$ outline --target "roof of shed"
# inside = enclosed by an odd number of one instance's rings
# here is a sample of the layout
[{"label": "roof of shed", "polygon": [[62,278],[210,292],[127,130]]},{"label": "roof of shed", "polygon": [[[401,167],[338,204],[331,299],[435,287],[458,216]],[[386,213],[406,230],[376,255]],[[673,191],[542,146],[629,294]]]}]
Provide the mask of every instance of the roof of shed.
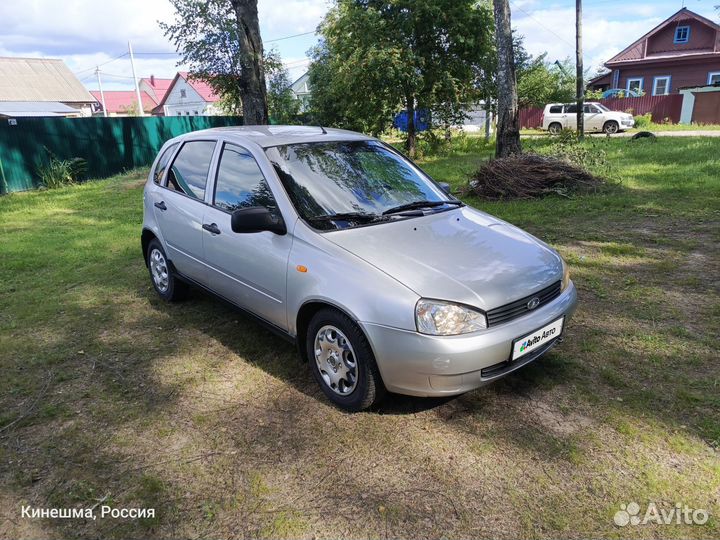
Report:
[{"label": "roof of shed", "polygon": [[61,59],[0,57],[0,101],[68,102],[75,103],[91,103],[95,101],[88,91]]}]

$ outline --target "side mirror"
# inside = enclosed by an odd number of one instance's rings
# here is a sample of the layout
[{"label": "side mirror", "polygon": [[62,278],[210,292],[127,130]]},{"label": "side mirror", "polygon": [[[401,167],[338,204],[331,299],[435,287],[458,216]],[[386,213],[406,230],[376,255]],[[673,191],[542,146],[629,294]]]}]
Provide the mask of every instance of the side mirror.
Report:
[{"label": "side mirror", "polygon": [[447,194],[451,194],[451,187],[449,183],[445,182],[438,182],[439,187]]},{"label": "side mirror", "polygon": [[234,233],[253,233],[265,231],[269,231],[279,235],[285,235],[287,231],[284,221],[278,212],[274,212],[267,208],[258,206],[243,208],[234,211],[231,216],[231,228]]}]

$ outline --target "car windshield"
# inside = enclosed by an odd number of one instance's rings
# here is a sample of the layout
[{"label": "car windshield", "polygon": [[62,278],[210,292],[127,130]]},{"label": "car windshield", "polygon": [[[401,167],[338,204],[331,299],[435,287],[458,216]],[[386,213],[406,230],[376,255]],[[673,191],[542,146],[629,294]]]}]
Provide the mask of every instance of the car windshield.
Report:
[{"label": "car windshield", "polygon": [[595,103],[594,105],[600,109],[602,111],[606,112],[610,112],[610,109],[600,103]]},{"label": "car windshield", "polygon": [[434,183],[402,156],[378,141],[341,141],[331,142],[293,144],[267,148],[266,153],[300,216],[314,227],[321,229],[337,229],[423,215],[423,211],[441,211],[453,208],[459,203],[455,200],[449,200]]}]

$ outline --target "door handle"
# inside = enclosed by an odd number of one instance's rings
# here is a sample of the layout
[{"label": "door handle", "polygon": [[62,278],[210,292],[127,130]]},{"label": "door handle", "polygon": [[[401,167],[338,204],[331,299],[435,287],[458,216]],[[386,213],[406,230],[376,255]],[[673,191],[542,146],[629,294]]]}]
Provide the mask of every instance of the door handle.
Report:
[{"label": "door handle", "polygon": [[221,232],[217,225],[214,223],[210,224],[203,224],[202,227],[205,230],[209,231],[209,232],[214,235],[218,235],[222,233]]},{"label": "door handle", "polygon": [[159,203],[157,202],[154,203],[154,206],[162,211],[163,211],[167,210],[167,206],[165,205],[164,201],[160,201]]}]

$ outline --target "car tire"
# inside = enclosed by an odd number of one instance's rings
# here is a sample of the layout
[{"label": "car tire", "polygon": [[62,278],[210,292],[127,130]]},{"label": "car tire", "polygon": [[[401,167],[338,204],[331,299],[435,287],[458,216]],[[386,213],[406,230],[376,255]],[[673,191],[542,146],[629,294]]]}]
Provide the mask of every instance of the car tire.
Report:
[{"label": "car tire", "polygon": [[306,349],[309,362],[314,377],[329,400],[342,409],[353,412],[364,410],[381,401],[386,393],[372,350],[366,337],[356,323],[343,313],[330,307],[317,312],[310,321],[306,337]]},{"label": "car tire", "polygon": [[618,122],[611,120],[604,123],[603,128],[603,132],[609,135],[617,133],[619,130],[619,126]]},{"label": "car tire", "polygon": [[184,282],[177,278],[172,271],[161,243],[156,239],[152,239],[148,246],[147,253],[147,265],[150,275],[152,285],[160,297],[169,302],[174,302],[182,300],[186,298],[190,287]]},{"label": "car tire", "polygon": [[562,126],[560,123],[554,122],[555,123],[551,123],[548,127],[548,132],[553,135],[555,135],[559,134],[562,130]]}]

